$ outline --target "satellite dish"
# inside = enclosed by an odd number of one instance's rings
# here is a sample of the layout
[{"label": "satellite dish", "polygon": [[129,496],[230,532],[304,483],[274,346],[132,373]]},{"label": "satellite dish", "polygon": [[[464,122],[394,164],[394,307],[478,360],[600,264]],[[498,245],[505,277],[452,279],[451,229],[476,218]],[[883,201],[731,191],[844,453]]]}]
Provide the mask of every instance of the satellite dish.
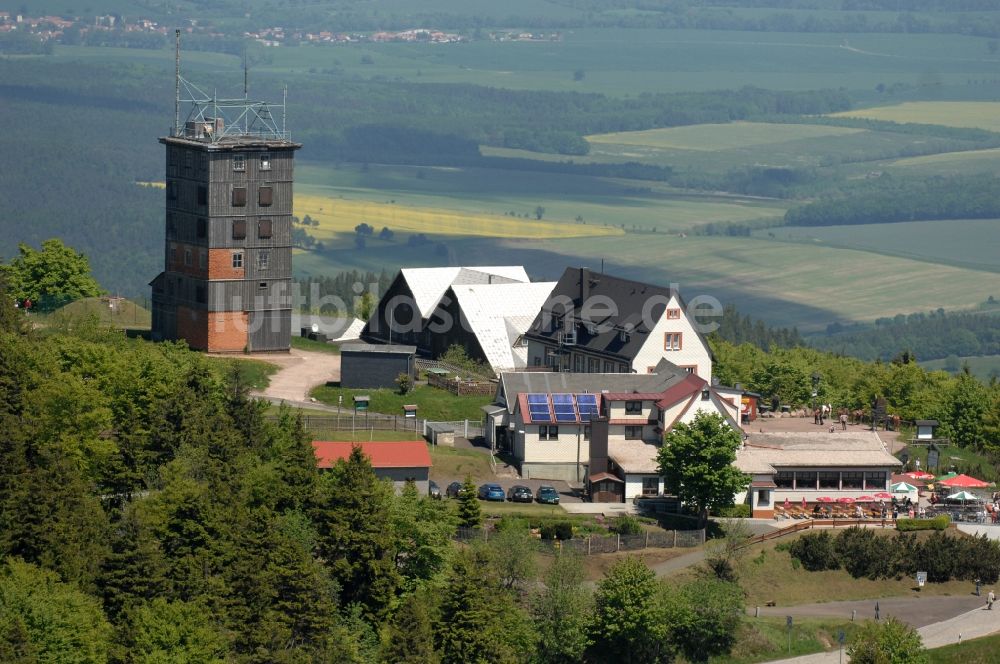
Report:
[{"label": "satellite dish", "polygon": [[319,326],[316,322],[311,325],[311,330],[314,334],[319,332]]}]

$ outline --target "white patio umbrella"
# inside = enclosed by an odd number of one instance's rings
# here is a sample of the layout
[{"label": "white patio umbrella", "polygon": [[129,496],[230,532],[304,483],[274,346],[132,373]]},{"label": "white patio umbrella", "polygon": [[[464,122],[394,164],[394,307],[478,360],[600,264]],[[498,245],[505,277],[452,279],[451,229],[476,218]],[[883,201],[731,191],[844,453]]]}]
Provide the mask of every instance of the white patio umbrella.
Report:
[{"label": "white patio umbrella", "polygon": [[978,496],[972,493],[963,490],[947,496],[947,500],[961,500],[962,502],[978,500]]},{"label": "white patio umbrella", "polygon": [[916,487],[905,482],[898,482],[890,486],[890,491],[894,493],[908,493],[917,491],[917,487]]}]

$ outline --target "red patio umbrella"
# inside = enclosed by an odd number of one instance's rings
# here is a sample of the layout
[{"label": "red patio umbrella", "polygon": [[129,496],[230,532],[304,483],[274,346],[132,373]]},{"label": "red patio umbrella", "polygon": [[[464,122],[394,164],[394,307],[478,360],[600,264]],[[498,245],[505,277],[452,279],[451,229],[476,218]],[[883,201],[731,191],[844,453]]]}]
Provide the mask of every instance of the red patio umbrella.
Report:
[{"label": "red patio umbrella", "polygon": [[914,479],[921,480],[932,479],[935,477],[933,474],[920,471],[912,471],[914,472],[904,473],[904,474]]},{"label": "red patio umbrella", "polygon": [[874,498],[879,499],[890,499],[893,497],[890,493],[884,492],[881,492],[874,494]]},{"label": "red patio umbrella", "polygon": [[855,502],[874,502],[875,498],[872,496],[865,495],[855,499]]},{"label": "red patio umbrella", "polygon": [[939,485],[956,488],[984,488],[991,485],[987,482],[962,474],[961,474],[939,482]]},{"label": "red patio umbrella", "polygon": [[784,507],[786,510],[790,508],[791,505],[789,500],[786,496],[786,498],[784,502]]},{"label": "red patio umbrella", "polygon": [[817,502],[827,503],[834,502],[834,499],[830,497],[826,496],[816,498]]},{"label": "red patio umbrella", "polygon": [[854,498],[843,496],[845,497],[841,497],[837,498],[837,502],[839,503],[850,504],[855,502]]}]

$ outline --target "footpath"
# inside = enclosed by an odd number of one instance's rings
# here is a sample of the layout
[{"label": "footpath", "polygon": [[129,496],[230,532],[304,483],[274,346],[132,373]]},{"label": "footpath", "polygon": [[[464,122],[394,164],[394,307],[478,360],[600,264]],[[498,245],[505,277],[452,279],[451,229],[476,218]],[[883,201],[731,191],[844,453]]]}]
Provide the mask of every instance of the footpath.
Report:
[{"label": "footpath", "polygon": [[[935,614],[947,611],[949,606],[960,606],[962,602],[974,603],[978,606],[947,619],[920,626],[918,631],[926,648],[935,648],[989,635],[1000,632],[1000,610],[988,611],[985,607],[985,599],[977,597],[963,598],[944,597],[940,598],[900,598],[896,600],[889,598],[880,600],[880,612],[883,617],[892,615],[912,624],[911,620],[906,619],[906,613],[917,611],[912,617],[919,621],[921,612],[916,606],[918,602],[924,613],[930,612]],[[778,660],[772,660],[773,664],[837,664],[841,662],[839,649],[826,652]],[[866,613],[858,612],[859,619],[872,617],[874,600],[867,600],[862,603],[867,607]],[[835,603],[844,605],[857,604],[853,602]],[[813,608],[822,605],[808,605]],[[891,610],[894,604],[897,610]]]}]

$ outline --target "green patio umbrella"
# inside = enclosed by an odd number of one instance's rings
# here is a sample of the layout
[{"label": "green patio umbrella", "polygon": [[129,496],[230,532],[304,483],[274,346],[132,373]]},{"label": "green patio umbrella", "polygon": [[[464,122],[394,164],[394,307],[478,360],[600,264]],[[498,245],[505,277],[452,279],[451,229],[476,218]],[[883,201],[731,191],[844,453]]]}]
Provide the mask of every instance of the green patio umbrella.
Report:
[{"label": "green patio umbrella", "polygon": [[952,478],[959,474],[953,471],[950,472],[934,478],[934,482],[938,482]]},{"label": "green patio umbrella", "polygon": [[916,487],[905,482],[898,482],[890,486],[890,491],[894,493],[907,493],[917,491],[917,487]]},{"label": "green patio umbrella", "polygon": [[947,496],[947,500],[960,500],[964,502],[972,500],[978,500],[978,496],[974,494],[967,491],[960,491],[953,494]]}]

